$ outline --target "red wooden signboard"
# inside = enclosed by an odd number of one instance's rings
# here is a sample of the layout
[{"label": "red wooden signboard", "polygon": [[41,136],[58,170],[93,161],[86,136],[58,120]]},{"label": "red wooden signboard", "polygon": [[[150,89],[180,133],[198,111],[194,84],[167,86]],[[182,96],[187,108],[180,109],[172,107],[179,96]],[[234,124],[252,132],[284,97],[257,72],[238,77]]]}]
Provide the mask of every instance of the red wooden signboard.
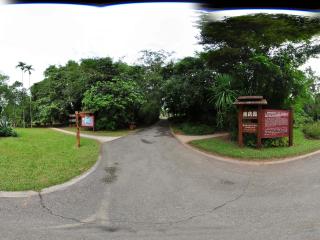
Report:
[{"label": "red wooden signboard", "polygon": [[267,109],[263,109],[262,112],[261,131],[262,129],[261,137],[264,138],[272,138],[285,137],[289,136],[290,132],[290,111],[288,110],[281,110]]},{"label": "red wooden signboard", "polygon": [[257,147],[260,148],[262,147],[262,138],[270,138],[289,137],[289,146],[293,146],[293,114],[292,110],[263,109],[262,106],[267,104],[267,101],[261,96],[241,96],[233,103],[238,106],[238,143],[241,148],[243,145],[243,133],[247,133],[256,134],[257,138]]}]

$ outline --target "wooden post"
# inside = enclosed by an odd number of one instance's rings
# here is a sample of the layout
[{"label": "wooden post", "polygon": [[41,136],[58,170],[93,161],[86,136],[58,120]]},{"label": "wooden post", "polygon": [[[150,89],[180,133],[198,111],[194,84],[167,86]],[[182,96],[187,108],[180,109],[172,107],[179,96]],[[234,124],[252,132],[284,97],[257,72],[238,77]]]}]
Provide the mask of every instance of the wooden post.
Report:
[{"label": "wooden post", "polygon": [[95,116],[93,115],[92,114],[93,118],[93,133],[95,130]]},{"label": "wooden post", "polygon": [[258,105],[257,120],[257,148],[259,148],[259,150],[262,146],[261,136],[262,134],[262,106],[260,105]]},{"label": "wooden post", "polygon": [[290,109],[289,114],[289,146],[293,146],[293,111],[294,110]]},{"label": "wooden post", "polygon": [[239,105],[238,118],[238,143],[239,147],[243,147],[243,120],[242,122],[243,116],[243,106],[241,105]]},{"label": "wooden post", "polygon": [[77,145],[78,149],[80,146],[80,134],[79,119],[79,115],[78,111],[75,112],[76,118],[76,125],[77,131],[76,135]]}]

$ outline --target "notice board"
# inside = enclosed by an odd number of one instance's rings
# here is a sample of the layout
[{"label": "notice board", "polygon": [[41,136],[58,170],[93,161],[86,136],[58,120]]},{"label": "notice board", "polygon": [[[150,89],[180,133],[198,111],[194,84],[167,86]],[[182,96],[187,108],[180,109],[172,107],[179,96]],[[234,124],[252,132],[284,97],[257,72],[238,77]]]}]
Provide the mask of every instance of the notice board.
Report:
[{"label": "notice board", "polygon": [[272,138],[285,137],[289,136],[290,132],[290,112],[291,111],[287,110],[262,109],[261,133],[261,137],[264,138]]},{"label": "notice board", "polygon": [[94,116],[92,115],[86,115],[82,117],[81,120],[81,126],[84,127],[94,127]]}]

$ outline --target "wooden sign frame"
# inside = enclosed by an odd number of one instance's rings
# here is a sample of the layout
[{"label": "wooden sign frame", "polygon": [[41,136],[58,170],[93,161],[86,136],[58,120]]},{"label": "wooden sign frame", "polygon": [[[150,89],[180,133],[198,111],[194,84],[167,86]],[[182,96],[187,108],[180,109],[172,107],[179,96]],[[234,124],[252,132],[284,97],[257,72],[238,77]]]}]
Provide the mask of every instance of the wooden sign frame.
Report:
[{"label": "wooden sign frame", "polygon": [[[256,134],[257,138],[257,148],[262,148],[262,139],[265,138],[289,137],[289,146],[293,146],[293,110],[266,109],[262,109],[262,105],[268,104],[261,96],[240,96],[235,103],[238,107],[238,144],[240,147],[244,147],[243,138],[243,133],[249,133]],[[268,112],[273,113],[276,122],[271,126],[269,126],[269,134],[266,133],[266,113]],[[246,107],[251,107],[250,111],[249,109],[243,109]],[[251,112],[257,114],[248,114]],[[279,115],[277,118],[277,114]]]},{"label": "wooden sign frame", "polygon": [[[76,133],[76,144],[79,149],[80,145],[80,127],[87,127],[85,126],[81,126],[79,123],[80,120],[82,125],[82,118],[89,115],[89,116],[93,118],[93,125],[92,127],[94,132],[94,129],[95,121],[94,114],[90,112],[80,112],[76,111],[74,115],[76,120],[75,121],[77,130]],[[73,115],[69,115],[69,117],[73,117]]]}]

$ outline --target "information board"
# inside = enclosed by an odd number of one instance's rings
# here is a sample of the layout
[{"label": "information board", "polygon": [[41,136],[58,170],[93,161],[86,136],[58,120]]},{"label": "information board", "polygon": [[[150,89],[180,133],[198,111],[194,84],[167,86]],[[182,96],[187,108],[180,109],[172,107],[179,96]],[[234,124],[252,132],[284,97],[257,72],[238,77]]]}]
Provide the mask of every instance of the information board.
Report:
[{"label": "information board", "polygon": [[290,130],[290,111],[286,110],[263,109],[262,112],[261,131],[262,129],[261,136],[263,138],[270,138],[285,137],[289,136]]},{"label": "information board", "polygon": [[257,133],[257,128],[258,130],[257,126],[258,127],[257,123],[243,123],[243,132],[250,133]]},{"label": "information board", "polygon": [[82,117],[81,120],[81,126],[84,127],[94,127],[94,116],[86,115]]}]

